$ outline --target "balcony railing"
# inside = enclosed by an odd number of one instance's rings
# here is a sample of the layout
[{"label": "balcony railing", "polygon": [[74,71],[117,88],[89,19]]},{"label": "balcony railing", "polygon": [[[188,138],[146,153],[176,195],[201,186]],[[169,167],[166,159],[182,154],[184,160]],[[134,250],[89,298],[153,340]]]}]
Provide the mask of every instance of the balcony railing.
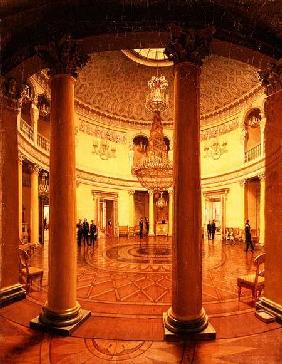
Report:
[{"label": "balcony railing", "polygon": [[33,141],[34,141],[34,135],[33,128],[26,122],[22,119],[20,121],[20,128],[23,134],[29,139]]},{"label": "balcony railing", "polygon": [[258,144],[258,145],[249,150],[245,152],[245,162],[248,162],[257,158],[261,156],[261,144]]},{"label": "balcony railing", "polygon": [[40,148],[44,150],[49,153],[50,149],[50,144],[49,140],[45,138],[45,137],[38,133],[36,138],[35,134],[34,136],[34,131],[32,127],[25,121],[22,118],[20,121],[20,129],[21,133],[23,133],[25,137],[30,140],[31,144]]},{"label": "balcony railing", "polygon": [[48,153],[50,150],[50,144],[48,140],[43,136],[39,134],[37,136],[37,146],[38,146],[47,151]]}]

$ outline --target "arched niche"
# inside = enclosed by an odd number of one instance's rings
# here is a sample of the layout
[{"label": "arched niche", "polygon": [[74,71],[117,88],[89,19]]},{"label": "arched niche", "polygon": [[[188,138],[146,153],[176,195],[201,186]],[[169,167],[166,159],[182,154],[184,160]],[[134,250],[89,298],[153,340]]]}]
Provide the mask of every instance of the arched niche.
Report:
[{"label": "arched niche", "polygon": [[147,153],[147,149],[149,141],[148,137],[144,135],[140,134],[133,138],[133,165],[136,165]]},{"label": "arched niche", "polygon": [[245,155],[245,160],[246,162],[256,158],[261,155],[261,130],[260,126],[261,118],[261,110],[258,108],[252,108],[247,114],[244,121],[245,137],[244,147]]}]

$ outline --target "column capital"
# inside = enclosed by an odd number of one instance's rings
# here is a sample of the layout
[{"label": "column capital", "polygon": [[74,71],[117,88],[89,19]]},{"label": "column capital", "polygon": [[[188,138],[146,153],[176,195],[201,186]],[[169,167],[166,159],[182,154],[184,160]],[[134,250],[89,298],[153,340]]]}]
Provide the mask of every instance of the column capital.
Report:
[{"label": "column capital", "polygon": [[40,46],[36,47],[36,51],[38,56],[43,59],[49,68],[50,69],[49,74],[54,75],[64,74],[73,76],[75,79],[78,75],[78,70],[82,68],[86,64],[89,59],[88,55],[83,53],[79,48],[77,42],[72,39],[70,34],[66,34],[52,39],[47,46]]},{"label": "column capital", "polygon": [[170,27],[171,39],[167,45],[164,52],[168,59],[176,64],[184,62],[189,62],[193,64],[201,66],[204,58],[210,54],[210,45],[212,37],[215,32],[215,27],[208,27],[204,29],[197,30],[193,29],[184,30],[179,26],[172,24]]},{"label": "column capital", "polygon": [[258,177],[260,181],[265,181],[265,173],[262,173],[258,174]]},{"label": "column capital", "polygon": [[269,96],[281,90],[282,88],[282,59],[281,59],[275,63],[271,63],[267,65],[263,70],[258,71],[259,78],[263,87],[264,87],[266,95]]},{"label": "column capital", "polygon": [[167,191],[169,195],[173,194],[174,190],[173,188],[169,188]]},{"label": "column capital", "polygon": [[28,166],[29,170],[33,173],[37,173],[35,174],[39,175],[41,168],[40,166],[34,163],[35,164],[31,164]]},{"label": "column capital", "polygon": [[135,190],[128,190],[128,194],[131,196],[134,196],[135,192]]},{"label": "column capital", "polygon": [[246,185],[247,181],[247,180],[248,179],[244,178],[240,180],[239,181],[239,182],[242,187]]},{"label": "column capital", "polygon": [[154,194],[154,191],[152,190],[148,190],[148,194],[151,196],[155,195]]},{"label": "column capital", "polygon": [[11,77],[1,77],[1,96],[3,104],[9,109],[18,110],[21,108],[23,100],[26,98],[27,91],[26,89],[27,85],[19,83],[15,78]]},{"label": "column capital", "polygon": [[18,161],[21,166],[23,161],[25,159],[25,155],[20,151],[18,151]]}]

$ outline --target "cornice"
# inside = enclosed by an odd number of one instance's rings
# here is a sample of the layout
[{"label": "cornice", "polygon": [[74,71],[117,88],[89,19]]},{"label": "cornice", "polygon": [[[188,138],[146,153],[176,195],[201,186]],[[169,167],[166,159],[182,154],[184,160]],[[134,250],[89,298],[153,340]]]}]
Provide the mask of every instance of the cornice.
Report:
[{"label": "cornice", "polygon": [[[280,162],[282,151],[282,144],[277,150],[267,157],[267,161],[263,158],[258,161],[256,160],[252,163],[247,165],[243,165],[242,168],[216,176],[204,177],[201,180],[201,185],[203,190],[212,187],[219,186],[223,184],[228,184],[240,182],[244,179],[246,179],[263,174],[263,173],[268,174],[275,165]],[[144,190],[136,179],[127,179],[105,176],[77,168],[77,180],[82,183],[92,185],[96,185],[107,188],[111,187],[122,190]],[[18,138],[19,152],[23,154],[29,161],[40,166],[44,170],[49,170],[49,157],[46,151],[42,151],[37,148],[22,134],[18,131]],[[265,168],[266,161],[267,163]]]}]

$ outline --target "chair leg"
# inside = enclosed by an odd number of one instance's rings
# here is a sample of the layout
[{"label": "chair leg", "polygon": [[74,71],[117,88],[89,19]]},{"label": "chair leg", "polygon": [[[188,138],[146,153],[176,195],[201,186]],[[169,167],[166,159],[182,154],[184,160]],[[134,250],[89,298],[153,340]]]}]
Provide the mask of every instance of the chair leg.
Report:
[{"label": "chair leg", "polygon": [[238,299],[240,302],[241,290],[241,286],[238,286]]}]

